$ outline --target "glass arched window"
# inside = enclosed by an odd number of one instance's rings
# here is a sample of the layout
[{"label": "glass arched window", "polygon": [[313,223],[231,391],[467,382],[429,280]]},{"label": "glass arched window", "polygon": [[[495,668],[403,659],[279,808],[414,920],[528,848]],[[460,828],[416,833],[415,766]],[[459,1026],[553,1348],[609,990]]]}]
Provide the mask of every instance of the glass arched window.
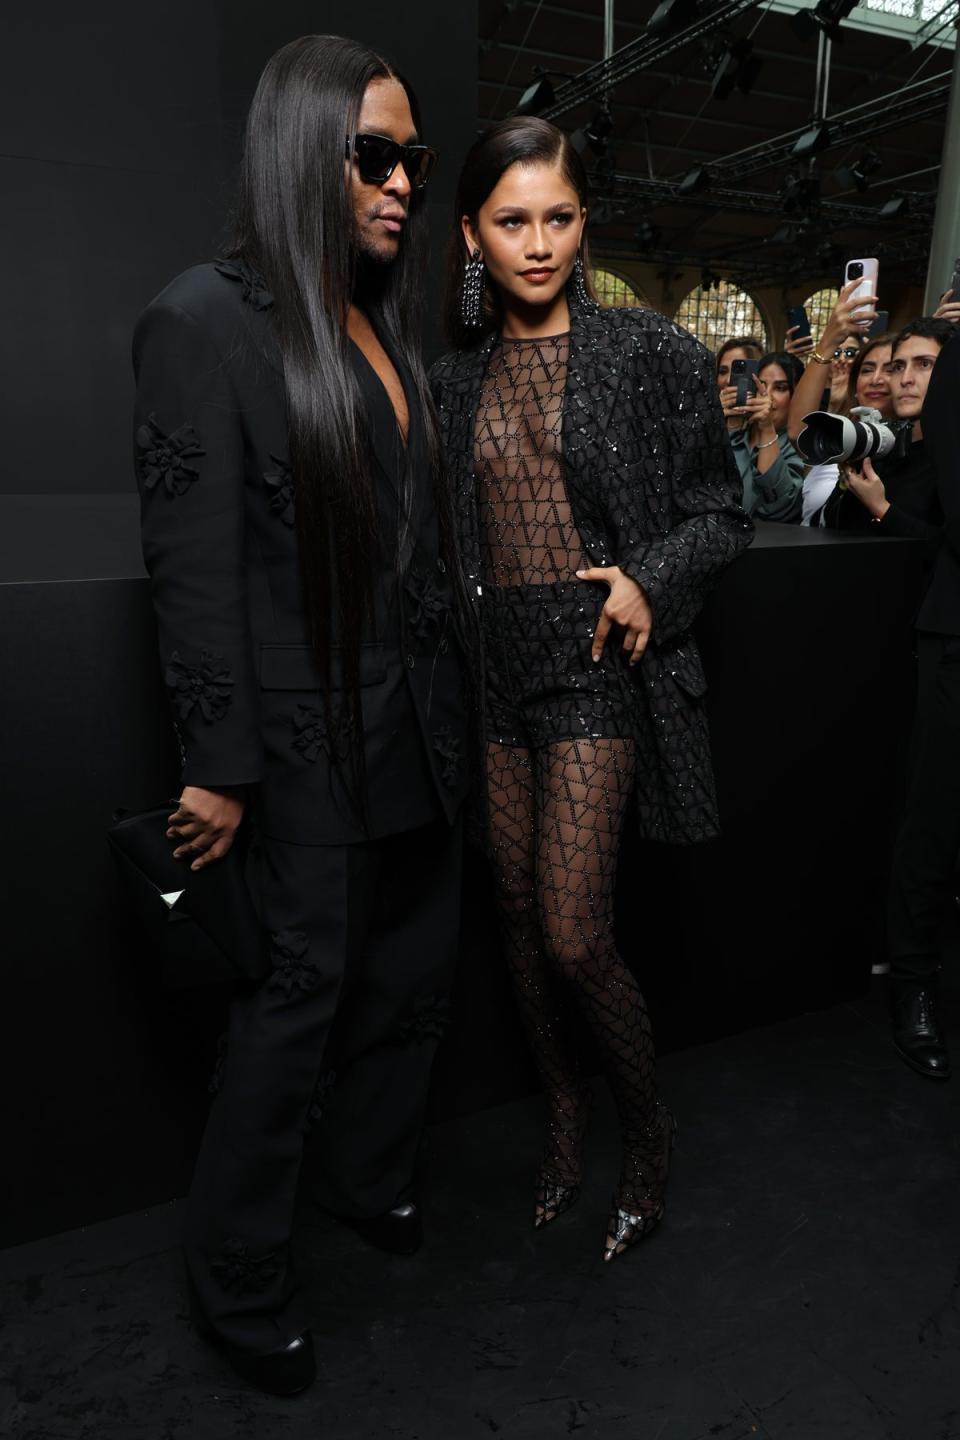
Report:
[{"label": "glass arched window", "polygon": [[839,289],[827,287],[819,290],[805,300],[804,305],[809,321],[812,335],[815,342],[822,333],[828,318],[839,296]]},{"label": "glass arched window", "polygon": [[595,267],[592,272],[593,283],[601,304],[610,307],[625,307],[652,308],[644,295],[630,282],[611,271]]},{"label": "glass arched window", "polygon": [[719,284],[706,288],[699,286],[690,292],[682,302],[674,317],[678,323],[687,329],[710,350],[716,352],[727,339],[737,336],[752,336],[761,341],[765,349],[769,349],[769,337],[760,309],[750,295],[732,282],[720,280]]}]

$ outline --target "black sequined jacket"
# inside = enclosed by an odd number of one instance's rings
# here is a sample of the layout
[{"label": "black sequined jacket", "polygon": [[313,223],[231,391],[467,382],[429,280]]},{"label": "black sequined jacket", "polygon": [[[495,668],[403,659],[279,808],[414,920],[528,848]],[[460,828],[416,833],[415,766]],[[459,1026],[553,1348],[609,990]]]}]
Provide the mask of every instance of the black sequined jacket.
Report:
[{"label": "black sequined jacket", "polygon": [[[707,684],[691,628],[709,590],[725,568],[752,540],[753,526],[741,507],[742,487],[725,428],[708,352],[687,332],[662,316],[639,309],[600,309],[571,301],[570,351],[562,419],[562,444],[567,490],[577,528],[594,566],[617,565],[645,588],[654,616],[651,644],[637,670],[635,719],[639,753],[637,805],[641,831],[648,839],[685,844],[711,838],[718,829],[717,806],[703,698]],[[449,354],[432,366],[431,379],[449,464],[463,562],[471,595],[481,603],[481,562],[474,462],[474,428],[483,379],[496,334],[474,349]]]},{"label": "black sequined jacket", "polygon": [[[332,667],[332,724],[329,728],[304,620],[282,357],[274,333],[271,296],[257,273],[238,261],[196,266],[173,281],[149,306],[135,327],[135,466],[142,504],[142,541],[157,617],[162,664],[180,744],[183,784],[212,788],[239,784],[253,787],[254,810],[265,833],[300,844],[338,844],[407,830],[442,813],[454,818],[467,786],[465,718],[447,564],[441,554],[424,427],[407,371],[397,362],[408,396],[411,420],[408,456],[401,456],[395,420],[385,389],[354,346],[351,355],[367,420],[364,442],[380,519],[382,553],[370,555],[376,614],[361,643],[360,674],[368,797],[368,827],[364,831],[344,785],[345,737],[338,723],[336,650]],[[409,485],[404,545],[400,545],[400,492]]]}]

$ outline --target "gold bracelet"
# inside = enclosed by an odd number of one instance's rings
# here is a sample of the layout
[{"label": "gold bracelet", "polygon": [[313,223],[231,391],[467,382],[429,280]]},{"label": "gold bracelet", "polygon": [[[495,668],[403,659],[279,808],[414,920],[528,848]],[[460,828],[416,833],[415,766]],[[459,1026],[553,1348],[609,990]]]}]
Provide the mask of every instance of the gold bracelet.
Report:
[{"label": "gold bracelet", "polygon": [[815,349],[810,352],[809,358],[821,365],[830,365],[832,362],[832,357],[825,357],[820,354],[818,349]]}]

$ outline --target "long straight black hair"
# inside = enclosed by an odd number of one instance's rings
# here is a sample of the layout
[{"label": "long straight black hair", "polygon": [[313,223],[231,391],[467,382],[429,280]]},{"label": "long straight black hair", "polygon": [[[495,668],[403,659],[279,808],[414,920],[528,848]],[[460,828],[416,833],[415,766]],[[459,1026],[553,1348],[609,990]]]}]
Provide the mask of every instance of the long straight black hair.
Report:
[{"label": "long straight black hair", "polygon": [[[298,542],[308,636],[320,674],[328,725],[335,724],[349,757],[349,785],[361,803],[365,789],[359,673],[360,637],[372,613],[372,574],[380,549],[374,492],[364,452],[364,416],[350,358],[347,322],[359,270],[353,202],[346,164],[367,86],[376,79],[396,79],[406,91],[415,126],[420,129],[420,110],[412,87],[386,59],[348,37],[308,34],[285,45],[267,62],[248,115],[231,253],[261,271],[274,300],[273,315],[285,377]],[[419,346],[427,240],[423,192],[412,191],[406,232],[396,261],[376,268],[376,280],[364,290],[363,308],[411,373],[426,430],[444,553],[453,554],[440,446]],[[337,646],[344,708],[336,717],[330,712],[333,647]]]},{"label": "long straight black hair", "polygon": [[[445,303],[445,327],[451,342],[459,348],[475,347],[502,319],[500,302],[492,284],[485,285],[483,323],[478,327],[466,327],[461,312],[464,277],[468,255],[460,221],[465,215],[475,224],[477,215],[504,173],[513,165],[532,167],[541,164],[558,166],[565,181],[576,191],[582,209],[588,206],[588,181],[585,166],[567,134],[551,123],[538,117],[520,116],[498,121],[487,129],[472,146],[464,161],[457,188],[449,246]],[[580,246],[587,292],[595,301],[587,239],[585,232]]]}]

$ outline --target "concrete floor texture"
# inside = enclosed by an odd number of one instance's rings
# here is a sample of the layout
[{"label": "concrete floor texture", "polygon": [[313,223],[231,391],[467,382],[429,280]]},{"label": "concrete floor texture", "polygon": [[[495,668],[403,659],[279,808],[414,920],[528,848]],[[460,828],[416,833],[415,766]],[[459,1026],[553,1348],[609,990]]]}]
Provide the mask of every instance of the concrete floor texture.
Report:
[{"label": "concrete floor texture", "polygon": [[[305,1204],[298,1218],[295,1248],[311,1303],[320,1374],[314,1389],[292,1400],[274,1399],[249,1390],[191,1330],[177,1245],[177,1203],[11,1249],[1,1253],[0,1434],[21,1440],[214,1440],[251,1436],[335,1440],[560,1440],[960,1440],[960,1079],[938,1085],[911,1074],[890,1049],[880,980],[862,1001],[669,1055],[661,1065],[661,1090],[680,1123],[665,1220],[657,1234],[611,1266],[600,1261],[605,1217],[618,1166],[617,1120],[602,1086],[594,1109],[583,1194],[574,1211],[540,1233],[531,1228],[533,1177],[542,1142],[540,1104],[530,1097],[430,1128],[424,1153],[425,1246],[409,1260],[385,1256]],[[960,1007],[954,994],[944,1004],[958,1059]]]}]

